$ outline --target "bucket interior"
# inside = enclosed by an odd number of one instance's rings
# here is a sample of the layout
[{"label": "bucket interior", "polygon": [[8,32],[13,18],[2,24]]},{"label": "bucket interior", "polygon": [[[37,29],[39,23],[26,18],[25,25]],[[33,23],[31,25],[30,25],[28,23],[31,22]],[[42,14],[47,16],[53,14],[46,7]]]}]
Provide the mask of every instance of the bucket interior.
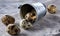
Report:
[{"label": "bucket interior", "polygon": [[[27,15],[28,13],[34,13],[32,14],[33,16],[32,18],[30,17],[28,19],[29,22],[34,23],[36,19],[35,16],[36,16],[36,11],[33,6],[29,5],[29,4],[25,4],[23,6],[22,5],[20,10],[20,15],[22,19],[26,19],[26,17],[29,16]],[[30,15],[30,14],[29,15]],[[26,15],[27,15],[27,16]]]},{"label": "bucket interior", "polygon": [[28,13],[32,11],[35,12],[36,15],[36,10],[33,8],[35,7],[33,7],[29,4],[25,4],[21,7],[20,14],[21,18],[25,18],[25,15]]}]

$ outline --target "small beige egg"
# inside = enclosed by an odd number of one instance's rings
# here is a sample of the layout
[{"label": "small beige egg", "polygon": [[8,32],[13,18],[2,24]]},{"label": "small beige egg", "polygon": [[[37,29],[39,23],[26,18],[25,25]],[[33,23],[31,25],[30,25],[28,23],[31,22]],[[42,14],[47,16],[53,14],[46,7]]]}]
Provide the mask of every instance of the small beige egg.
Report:
[{"label": "small beige egg", "polygon": [[25,16],[25,19],[30,22],[34,22],[36,19],[36,14],[31,12],[29,14],[28,12]]},{"label": "small beige egg", "polygon": [[49,13],[54,14],[56,13],[56,6],[54,5],[48,5],[48,8],[47,9]]},{"label": "small beige egg", "polygon": [[4,23],[7,27],[7,25],[12,24],[16,21],[15,20],[12,16],[8,15],[3,16],[1,19],[3,24]]},{"label": "small beige egg", "polygon": [[20,23],[20,27],[22,27],[22,28],[27,30],[28,29],[32,28],[32,24],[26,20],[24,18]]},{"label": "small beige egg", "polygon": [[20,33],[20,29],[18,28],[19,27],[13,24],[9,24],[6,29],[7,32],[11,35],[16,35]]}]

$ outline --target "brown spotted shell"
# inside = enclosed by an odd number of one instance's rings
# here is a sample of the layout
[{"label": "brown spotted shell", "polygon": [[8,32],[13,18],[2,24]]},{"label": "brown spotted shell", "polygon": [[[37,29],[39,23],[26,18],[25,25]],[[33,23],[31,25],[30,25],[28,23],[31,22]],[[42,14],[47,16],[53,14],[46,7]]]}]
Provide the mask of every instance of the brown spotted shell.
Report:
[{"label": "brown spotted shell", "polygon": [[34,22],[36,19],[36,14],[31,12],[32,13],[28,13],[25,15],[25,19],[30,22]]},{"label": "brown spotted shell", "polygon": [[6,15],[4,16],[3,16],[1,20],[2,20],[2,24],[3,22],[7,27],[8,24],[12,24],[16,21],[15,20],[12,16]]},{"label": "brown spotted shell", "polygon": [[56,13],[56,6],[54,5],[48,5],[48,9],[47,7],[49,13],[54,14]]},{"label": "brown spotted shell", "polygon": [[7,32],[11,35],[16,35],[20,33],[20,29],[15,25],[13,24],[9,24],[6,29]]},{"label": "brown spotted shell", "polygon": [[28,29],[32,28],[32,24],[26,20],[24,18],[21,22],[20,20],[20,27],[22,27],[22,28],[27,30]]}]

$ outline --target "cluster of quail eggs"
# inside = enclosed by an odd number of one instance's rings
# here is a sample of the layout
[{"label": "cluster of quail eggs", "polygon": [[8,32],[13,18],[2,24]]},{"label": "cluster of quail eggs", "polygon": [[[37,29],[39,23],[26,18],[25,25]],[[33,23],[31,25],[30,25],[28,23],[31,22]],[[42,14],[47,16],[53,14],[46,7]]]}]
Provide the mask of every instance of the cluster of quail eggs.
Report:
[{"label": "cluster of quail eggs", "polygon": [[1,18],[3,19],[1,19],[3,24],[6,25],[6,30],[9,34],[14,35],[19,34],[20,30],[20,28],[14,24],[15,22],[15,18],[13,18],[13,17],[9,15],[6,15]]},{"label": "cluster of quail eggs", "polygon": [[[1,19],[3,24],[7,26],[6,30],[9,34],[14,35],[19,34],[20,30],[20,28],[14,24],[15,22],[15,18],[13,18],[13,17],[9,15],[6,15],[1,18],[3,19]],[[22,19],[20,22],[20,27],[24,29],[29,29],[33,27],[33,24],[31,23],[35,22],[35,21],[37,17],[36,18],[36,13],[32,11],[33,12],[28,13],[25,15],[25,19]],[[52,14],[56,13],[56,6],[52,5],[50,5],[50,7],[49,5],[47,9],[48,11],[48,12]]]},{"label": "cluster of quail eggs", "polygon": [[[7,26],[6,29],[6,30],[9,34],[14,35],[19,34],[20,30],[20,29],[17,25],[13,24],[15,23],[15,18],[13,18],[13,17],[9,15],[6,15],[1,18],[3,19],[1,19],[3,24]],[[20,27],[26,30],[30,29],[31,27],[32,29],[32,23],[30,22],[33,22],[36,18],[34,13],[27,13],[24,20],[23,18],[20,22]]]},{"label": "cluster of quail eggs", "polygon": [[32,11],[28,13],[25,15],[25,19],[22,19],[20,23],[20,26],[25,29],[29,29],[33,27],[33,23],[34,23],[36,19],[36,15],[35,11],[32,10]]}]

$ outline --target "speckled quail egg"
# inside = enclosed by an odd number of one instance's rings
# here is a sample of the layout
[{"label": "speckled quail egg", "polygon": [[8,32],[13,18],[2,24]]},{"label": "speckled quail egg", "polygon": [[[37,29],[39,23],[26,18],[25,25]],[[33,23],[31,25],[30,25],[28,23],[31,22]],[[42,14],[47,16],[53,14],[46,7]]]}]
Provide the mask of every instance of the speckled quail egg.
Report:
[{"label": "speckled quail egg", "polygon": [[28,21],[33,23],[36,19],[36,14],[31,12],[29,14],[28,12],[25,16],[25,19]]},{"label": "speckled quail egg", "polygon": [[22,19],[20,23],[20,27],[22,27],[22,28],[27,30],[31,28],[32,28],[32,24],[25,19],[24,19],[23,20]]},{"label": "speckled quail egg", "polygon": [[3,16],[1,19],[3,24],[4,23],[7,27],[8,24],[12,24],[16,21],[15,20],[12,16],[8,15]]},{"label": "speckled quail egg", "polygon": [[9,24],[6,29],[7,32],[11,35],[16,35],[20,33],[20,29],[18,28],[19,27],[14,24]]},{"label": "speckled quail egg", "polygon": [[56,6],[54,5],[48,5],[48,8],[47,9],[49,13],[54,14],[56,13]]}]

